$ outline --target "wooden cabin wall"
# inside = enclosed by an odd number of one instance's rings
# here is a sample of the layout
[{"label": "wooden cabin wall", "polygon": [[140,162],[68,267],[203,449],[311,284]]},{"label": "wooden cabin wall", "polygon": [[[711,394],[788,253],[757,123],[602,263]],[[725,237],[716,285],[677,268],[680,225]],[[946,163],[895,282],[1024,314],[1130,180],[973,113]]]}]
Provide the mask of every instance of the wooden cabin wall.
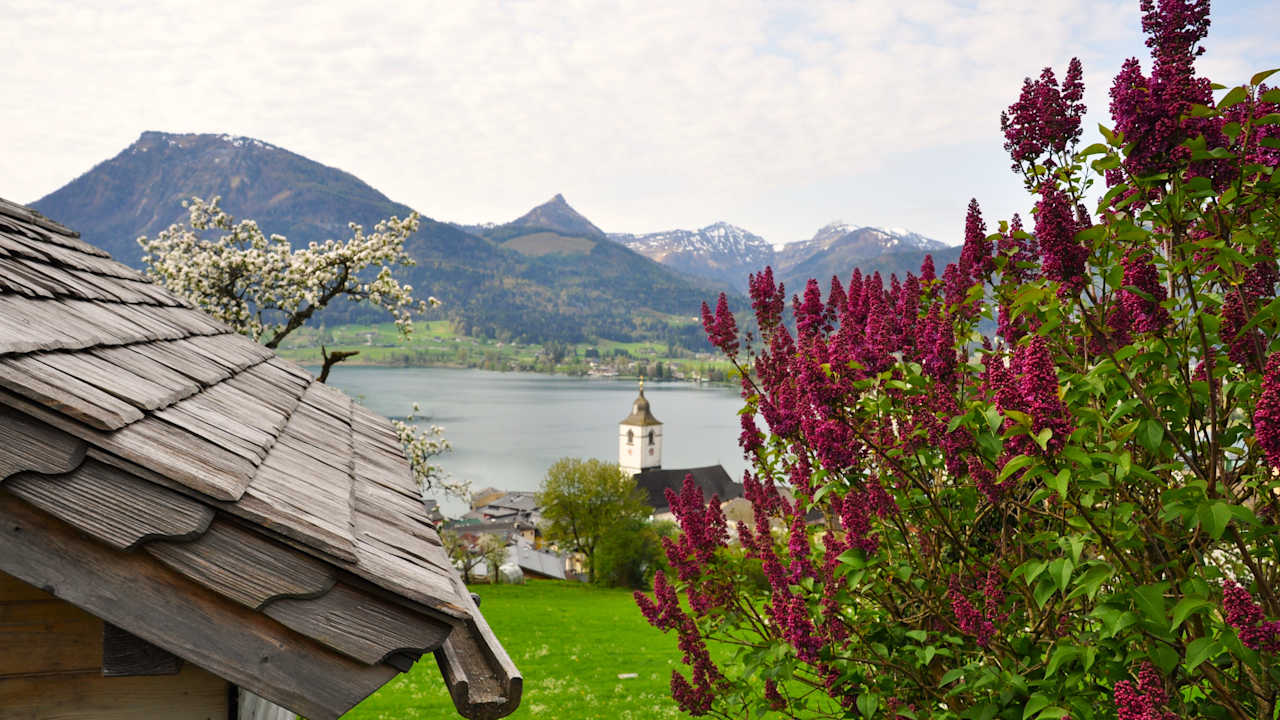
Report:
[{"label": "wooden cabin wall", "polygon": [[228,682],[187,662],[178,675],[102,677],[103,622],[95,616],[0,571],[0,720],[140,720],[144,718],[163,718],[167,720],[228,720]]}]

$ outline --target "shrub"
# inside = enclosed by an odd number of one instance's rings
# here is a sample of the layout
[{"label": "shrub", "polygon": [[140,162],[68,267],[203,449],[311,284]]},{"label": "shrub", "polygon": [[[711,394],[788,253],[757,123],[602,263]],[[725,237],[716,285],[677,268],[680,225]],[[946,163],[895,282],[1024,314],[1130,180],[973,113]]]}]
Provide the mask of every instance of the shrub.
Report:
[{"label": "shrub", "polygon": [[[1077,60],[1059,83],[1051,69],[1029,81],[1001,121],[1009,152],[1035,203],[1026,228],[1016,216],[989,235],[976,201],[969,206],[963,254],[938,277],[929,258],[918,276],[833,278],[827,293],[811,279],[784,323],[785,293],[767,269],[749,280],[758,336],[742,338],[726,305],[702,310],[707,335],[743,373],[742,446],[754,465],[743,480],[755,517],[731,530],[691,484],[672,503],[682,534],[667,550],[673,573],[656,576],[653,597],[636,595],[651,624],[678,633],[687,673],[673,672],[672,695],[688,713],[738,717],[771,711],[802,717],[1163,719],[1177,717],[1269,719],[1277,714],[1280,596],[1276,588],[1280,478],[1280,317],[1274,247],[1280,236],[1280,113],[1264,72],[1218,99],[1192,66],[1208,27],[1207,2],[1142,0],[1143,24],[1153,56],[1150,77],[1128,60],[1111,89],[1114,129],[1102,128],[1103,141],[1077,151],[1083,105]],[[731,643],[731,661],[712,663],[707,642]],[[1106,189],[1092,214],[1083,205],[1095,179]],[[750,561],[762,567],[766,586],[750,582]]]}]

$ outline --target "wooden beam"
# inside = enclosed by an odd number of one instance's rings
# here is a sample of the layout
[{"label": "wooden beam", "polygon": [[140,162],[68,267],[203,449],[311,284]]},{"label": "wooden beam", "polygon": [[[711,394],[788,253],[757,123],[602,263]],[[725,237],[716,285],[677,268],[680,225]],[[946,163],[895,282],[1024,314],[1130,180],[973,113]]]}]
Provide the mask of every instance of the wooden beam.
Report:
[{"label": "wooden beam", "polygon": [[121,677],[167,675],[177,675],[183,666],[183,661],[167,651],[143,640],[125,630],[108,623],[104,623],[102,635],[102,676],[107,677]]},{"label": "wooden beam", "polygon": [[196,665],[313,720],[335,719],[397,674],[388,664],[366,665],[342,656],[254,611],[222,597],[167,568],[148,554],[117,552],[82,535],[66,523],[0,491],[0,569],[72,603]]},{"label": "wooden beam", "polygon": [[11,678],[0,678],[0,720],[139,720],[143,718],[163,718],[167,720],[205,720],[227,718],[227,681],[190,664],[176,676],[119,678],[102,676],[96,672],[55,676]]}]

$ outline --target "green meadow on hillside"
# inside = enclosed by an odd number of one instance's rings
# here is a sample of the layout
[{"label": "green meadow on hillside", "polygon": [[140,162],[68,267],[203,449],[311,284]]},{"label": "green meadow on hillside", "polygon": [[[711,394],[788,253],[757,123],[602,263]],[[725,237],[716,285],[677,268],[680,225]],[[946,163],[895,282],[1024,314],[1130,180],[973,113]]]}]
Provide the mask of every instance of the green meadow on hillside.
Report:
[{"label": "green meadow on hillside", "polygon": [[359,351],[358,355],[345,362],[349,365],[369,365],[389,367],[445,366],[482,368],[492,370],[516,370],[584,375],[591,371],[593,362],[603,367],[619,369],[624,376],[644,375],[653,379],[660,370],[667,379],[677,375],[722,381],[732,376],[732,364],[709,353],[696,353],[655,340],[624,342],[602,339],[589,343],[524,344],[458,334],[449,320],[417,321],[413,334],[407,339],[401,336],[392,323],[342,325],[316,328],[304,327],[294,332],[278,350],[282,356],[303,364],[320,365],[320,345],[328,350]]},{"label": "green meadow on hillside", "polygon": [[[471,588],[482,597],[481,610],[524,677],[524,695],[520,706],[511,718],[631,719],[684,717],[669,696],[670,672],[680,664],[675,635],[665,635],[646,624],[629,591],[553,581],[534,581],[524,585],[476,585]],[[457,718],[433,656],[427,655],[410,672],[400,675],[344,716],[348,720],[381,720]],[[618,678],[633,672],[636,678]]]}]

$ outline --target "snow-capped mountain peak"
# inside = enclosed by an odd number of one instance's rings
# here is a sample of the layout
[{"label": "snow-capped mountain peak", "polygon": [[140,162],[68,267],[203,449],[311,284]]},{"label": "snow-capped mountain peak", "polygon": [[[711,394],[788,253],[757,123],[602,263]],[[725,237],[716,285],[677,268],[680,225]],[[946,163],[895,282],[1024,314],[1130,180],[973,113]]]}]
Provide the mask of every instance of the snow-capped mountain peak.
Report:
[{"label": "snow-capped mountain peak", "polygon": [[610,238],[651,259],[697,275],[727,280],[739,289],[745,285],[746,275],[767,266],[773,260],[773,246],[763,238],[740,227],[721,221],[695,230],[678,229],[638,235],[630,234],[609,234]]}]

